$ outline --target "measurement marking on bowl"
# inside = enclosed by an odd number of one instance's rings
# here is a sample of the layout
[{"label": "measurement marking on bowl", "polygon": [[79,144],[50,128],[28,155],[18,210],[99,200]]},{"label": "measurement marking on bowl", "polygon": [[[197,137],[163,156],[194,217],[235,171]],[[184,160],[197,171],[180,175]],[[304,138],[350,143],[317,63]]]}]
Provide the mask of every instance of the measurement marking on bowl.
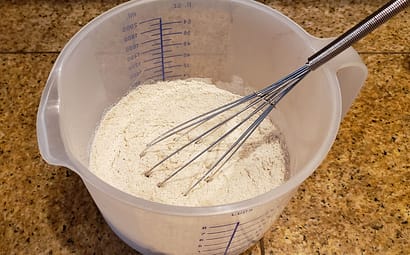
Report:
[{"label": "measurement marking on bowl", "polygon": [[[138,85],[143,82],[148,81],[167,80],[188,77],[186,71],[189,66],[186,59],[190,57],[188,46],[191,44],[189,39],[190,33],[191,19],[165,21],[160,17],[151,18],[137,22],[134,21],[135,15],[130,14],[126,17],[132,17],[122,28],[122,32],[124,33],[125,51],[127,54],[127,60],[129,64],[128,69],[130,73],[129,77],[134,84]],[[140,63],[144,63],[142,68]]]},{"label": "measurement marking on bowl", "polygon": [[228,232],[231,232],[231,230],[224,230],[222,231],[213,232],[209,232],[206,234],[211,234],[209,235],[222,233]]},{"label": "measurement marking on bowl", "polygon": [[204,244],[205,247],[214,246],[218,245],[222,245],[223,244],[225,248],[226,243],[224,240],[224,242],[216,243],[208,244]]},{"label": "measurement marking on bowl", "polygon": [[237,222],[237,224],[236,224],[231,236],[227,246],[225,250],[224,255],[227,254],[228,251],[232,243],[232,241],[238,229],[238,227],[240,223],[241,222]]},{"label": "measurement marking on bowl", "polygon": [[273,209],[267,212],[254,218],[243,221],[238,221],[208,226],[203,226],[201,230],[197,253],[209,255],[218,255],[235,254],[244,250],[259,240],[263,234],[269,220],[273,215]]},{"label": "measurement marking on bowl", "polygon": [[227,254],[236,233],[240,224],[240,221],[226,224],[207,226],[202,227],[201,237],[199,240],[198,253],[209,254]]},{"label": "measurement marking on bowl", "polygon": [[222,227],[229,226],[237,224],[236,221],[235,223],[225,224],[223,225],[209,226],[209,228],[217,228]]}]

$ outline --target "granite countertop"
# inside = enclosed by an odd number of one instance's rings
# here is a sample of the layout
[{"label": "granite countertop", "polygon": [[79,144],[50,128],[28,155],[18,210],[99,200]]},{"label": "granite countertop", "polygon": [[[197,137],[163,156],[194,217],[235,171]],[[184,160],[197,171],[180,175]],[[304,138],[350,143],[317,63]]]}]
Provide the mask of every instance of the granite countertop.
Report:
[{"label": "granite countertop", "polygon": [[[245,254],[410,254],[410,147],[410,14],[408,9],[355,45],[369,70],[369,75],[365,85],[342,123],[336,140],[328,156],[312,176],[305,181],[277,221],[258,244],[248,250]],[[138,254],[122,242],[108,227],[92,200],[80,178],[71,170],[46,164],[39,154],[36,135],[36,113],[41,94],[52,66],[61,49],[73,34],[94,17],[121,2],[113,0],[30,1],[26,0],[18,1],[4,0],[0,5],[0,104],[0,254]],[[296,1],[274,0],[263,2],[285,13],[313,35],[320,37],[336,36],[383,4],[382,0],[368,1],[360,0],[348,1],[300,0]]]}]

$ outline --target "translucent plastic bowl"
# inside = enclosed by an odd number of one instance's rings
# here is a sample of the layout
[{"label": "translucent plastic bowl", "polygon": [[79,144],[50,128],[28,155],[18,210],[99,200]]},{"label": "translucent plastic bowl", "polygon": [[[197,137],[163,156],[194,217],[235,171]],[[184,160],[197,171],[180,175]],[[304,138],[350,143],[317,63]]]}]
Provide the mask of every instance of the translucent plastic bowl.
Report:
[{"label": "translucent plastic bowl", "polygon": [[42,96],[38,113],[37,125],[38,140],[41,153],[47,163],[69,167],[81,177],[105,219],[114,231],[128,244],[143,253],[177,254],[237,254],[245,250],[263,236],[284,208],[299,185],[310,175],[326,156],[336,136],[341,119],[365,80],[367,71],[356,52],[351,47],[341,55],[311,74],[290,93],[278,106],[274,117],[286,140],[290,157],[290,177],[287,182],[267,193],[248,200],[226,205],[207,207],[183,207],[166,205],[148,201],[127,194],[104,182],[88,170],[89,146],[95,129],[105,110],[120,99],[127,91],[148,80],[163,80],[194,77],[206,77],[228,82],[235,76],[240,77],[246,85],[256,89],[262,88],[302,65],[309,56],[328,40],[313,38],[292,21],[277,11],[253,1],[236,0],[178,1],[141,0],[125,3],[101,15],[89,23],[70,40],[59,56],[51,72]]}]

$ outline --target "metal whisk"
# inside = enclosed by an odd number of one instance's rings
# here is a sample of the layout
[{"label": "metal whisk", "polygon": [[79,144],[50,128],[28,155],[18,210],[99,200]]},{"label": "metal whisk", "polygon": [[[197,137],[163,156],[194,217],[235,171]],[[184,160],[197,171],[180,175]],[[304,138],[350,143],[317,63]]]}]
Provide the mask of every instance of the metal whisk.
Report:
[{"label": "metal whisk", "polygon": [[[331,59],[398,13],[410,5],[408,0],[397,0],[389,2],[349,30],[310,57],[304,65],[280,80],[261,90],[198,116],[179,125],[171,129],[159,136],[147,145],[147,149],[183,131],[190,130],[197,127],[219,115],[227,111],[238,107],[237,111],[230,115],[223,121],[213,126],[184,145],[180,147],[161,160],[144,173],[148,177],[163,163],[189,146],[199,141],[229,121],[243,114],[243,118],[223,135],[210,144],[203,150],[176,169],[167,177],[156,186],[160,187],[205,153],[210,150],[238,128],[248,122],[252,122],[238,138],[192,186],[188,188],[184,195],[186,195],[201,182],[205,180],[209,180],[237,151],[273,109],[278,102],[302,80],[306,75]],[[256,114],[261,114],[254,120]],[[144,151],[140,156],[144,156]]]}]

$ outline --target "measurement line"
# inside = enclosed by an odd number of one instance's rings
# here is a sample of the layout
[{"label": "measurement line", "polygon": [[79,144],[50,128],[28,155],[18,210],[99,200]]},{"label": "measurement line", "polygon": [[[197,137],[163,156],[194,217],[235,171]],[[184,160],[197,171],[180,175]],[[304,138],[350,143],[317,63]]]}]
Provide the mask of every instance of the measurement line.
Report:
[{"label": "measurement line", "polygon": [[163,38],[163,31],[162,18],[159,19],[160,36],[160,42],[161,54],[161,58],[162,74],[162,78],[163,82],[165,79],[165,75],[164,70],[165,72],[164,68],[165,70],[164,61],[164,55]]},{"label": "measurement line", "polygon": [[[219,242],[221,243],[208,244],[204,244],[204,246],[213,246],[217,245],[226,244],[226,242]],[[225,247],[225,246],[224,245],[224,247]]]},{"label": "measurement line", "polygon": [[206,234],[216,234],[230,232],[233,230],[231,229],[227,229],[229,230],[225,230],[214,232],[209,232]]},{"label": "measurement line", "polygon": [[221,250],[225,248],[224,246],[222,247],[214,248],[210,249],[202,250],[203,252],[207,252]]},{"label": "measurement line", "polygon": [[263,228],[263,226],[259,224],[258,225],[252,226],[249,227],[245,229],[241,229],[238,231],[238,235],[245,235],[253,231],[261,231]]},{"label": "measurement line", "polygon": [[226,235],[228,236],[223,236],[212,238],[208,238],[204,239],[208,241],[209,240],[216,240],[225,238],[230,237],[232,236],[230,235]]},{"label": "measurement line", "polygon": [[236,223],[232,223],[221,225],[210,226],[209,228],[216,228],[230,226],[238,224],[235,222]]},{"label": "measurement line", "polygon": [[[160,55],[164,56],[163,55],[166,53],[172,52],[172,50],[167,50],[163,51],[150,54],[153,56]],[[164,57],[166,57],[165,55]]]},{"label": "measurement line", "polygon": [[[159,29],[155,28],[153,29],[147,30],[143,32],[140,33],[143,34],[144,34],[156,31]],[[161,23],[160,26],[161,28]]]},{"label": "measurement line", "polygon": [[148,71],[158,68],[162,67],[160,66],[155,66],[150,68],[144,69],[144,71]]},{"label": "measurement line", "polygon": [[[230,252],[234,252],[245,248],[248,246],[249,242],[245,242],[247,243],[243,243],[239,245],[238,244],[234,246],[232,246]],[[258,240],[251,240],[250,242],[251,244],[255,244]]]},{"label": "measurement line", "polygon": [[[161,59],[161,57],[154,57],[156,58],[147,59],[149,60],[144,60],[144,63],[159,59]],[[160,63],[162,62],[157,62]]]},{"label": "measurement line", "polygon": [[239,249],[243,249],[246,244],[247,243],[244,243],[230,247],[233,249],[230,251],[234,251]]},{"label": "measurement line", "polygon": [[263,221],[259,221],[252,225],[246,225],[248,226],[244,229],[240,229],[240,231],[242,231],[252,229],[258,229],[263,228],[263,226],[265,222]]},{"label": "measurement line", "polygon": [[164,45],[164,47],[168,47],[182,45],[182,43],[174,43],[172,44],[168,44]]},{"label": "measurement line", "polygon": [[[182,65],[173,65],[171,66],[167,66],[168,70],[170,68],[182,67]],[[167,64],[166,61],[165,64]]]},{"label": "measurement line", "polygon": [[172,30],[174,28],[169,27],[171,28],[163,28],[164,32],[166,30]]},{"label": "measurement line", "polygon": [[259,233],[261,230],[261,226],[257,226],[257,228],[248,229],[245,231],[240,232],[236,235],[239,236],[241,236],[249,234],[251,232],[255,231],[255,233]]},{"label": "measurement line", "polygon": [[240,242],[232,243],[231,249],[241,246],[243,246],[251,242],[252,243],[253,243],[259,240],[255,239],[257,240],[253,239],[242,239]]},{"label": "measurement line", "polygon": [[140,22],[139,24],[141,24],[153,21],[162,19],[160,18],[153,18],[151,19],[145,20]]},{"label": "measurement line", "polygon": [[169,33],[163,34],[163,36],[174,35],[183,34],[183,32],[171,32],[173,33]]},{"label": "measurement line", "polygon": [[241,222],[237,222],[231,236],[229,241],[227,245],[225,250],[224,255],[226,255],[228,251],[234,237],[240,223]]},{"label": "measurement line", "polygon": [[171,22],[164,22],[163,25],[175,24],[179,24],[183,22],[181,21],[173,21]]},{"label": "measurement line", "polygon": [[167,58],[180,57],[184,56],[182,55],[184,54],[177,54],[175,55],[171,55],[165,57]]},{"label": "measurement line", "polygon": [[[233,242],[235,245],[239,243],[243,243],[243,241],[244,241],[250,242],[249,241],[253,242],[258,240],[254,238],[250,238],[246,236],[243,238],[239,238],[241,239],[236,238]],[[237,236],[238,238],[238,235]]]},{"label": "measurement line", "polygon": [[243,223],[240,224],[243,225],[256,221],[265,216],[267,215],[265,214],[263,215],[262,215],[258,217]]},{"label": "measurement line", "polygon": [[262,226],[258,224],[259,225],[248,226],[248,227],[244,229],[241,229],[237,232],[242,233],[248,233],[252,231],[253,230],[261,229],[262,227]]},{"label": "measurement line", "polygon": [[153,48],[155,49],[153,49],[148,50],[140,53],[144,54],[149,53],[149,52],[161,50],[161,48]]},{"label": "measurement line", "polygon": [[154,39],[148,40],[141,43],[142,44],[144,44],[155,41],[160,40],[160,38],[156,38]]},{"label": "measurement line", "polygon": [[[239,241],[243,239],[249,239],[254,238],[260,234],[261,232],[261,228],[256,228],[258,229],[253,229],[249,231],[242,232],[238,232],[236,235],[236,237],[235,241]],[[251,232],[254,231],[253,233]]]},{"label": "measurement line", "polygon": [[147,76],[147,80],[154,79],[160,77],[162,77],[162,74],[158,74],[160,75],[155,75],[148,77]]}]

